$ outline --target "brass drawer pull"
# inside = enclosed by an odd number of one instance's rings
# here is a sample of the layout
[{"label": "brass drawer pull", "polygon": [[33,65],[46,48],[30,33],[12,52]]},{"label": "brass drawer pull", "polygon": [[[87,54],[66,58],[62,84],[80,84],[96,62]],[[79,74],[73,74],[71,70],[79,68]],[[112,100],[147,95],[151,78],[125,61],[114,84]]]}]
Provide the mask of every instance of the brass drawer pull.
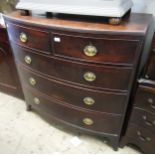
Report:
[{"label": "brass drawer pull", "polygon": [[27,64],[31,64],[32,60],[30,56],[25,56],[25,61]]},{"label": "brass drawer pull", "polygon": [[94,121],[90,118],[84,118],[83,121],[84,124],[90,126],[94,124]]},{"label": "brass drawer pull", "polygon": [[145,116],[142,117],[145,122],[146,125],[151,126],[155,125],[155,121],[153,122],[147,120],[147,116],[143,115]]},{"label": "brass drawer pull", "polygon": [[26,34],[22,32],[20,35],[20,41],[24,43],[26,43],[28,40],[28,38]]},{"label": "brass drawer pull", "polygon": [[155,109],[155,107],[154,102],[152,98],[149,98],[148,101],[150,103],[150,107],[153,109]]},{"label": "brass drawer pull", "polygon": [[30,79],[29,77],[29,83],[33,86],[35,86],[37,82],[36,81],[35,79],[31,77]]},{"label": "brass drawer pull", "polygon": [[152,140],[151,139],[150,137],[146,137],[142,136],[141,132],[139,131],[137,131],[137,134],[140,140],[144,142],[148,142]]},{"label": "brass drawer pull", "polygon": [[90,72],[86,72],[84,75],[84,79],[89,82],[92,82],[96,80],[96,75],[94,73]]},{"label": "brass drawer pull", "polygon": [[86,105],[91,106],[95,104],[95,100],[93,98],[89,97],[85,97],[83,100],[83,101]]},{"label": "brass drawer pull", "polygon": [[153,103],[150,105],[152,109],[155,109],[155,105]]},{"label": "brass drawer pull", "polygon": [[35,104],[39,105],[40,103],[40,102],[39,98],[35,97],[34,98],[33,100]]},{"label": "brass drawer pull", "polygon": [[93,57],[96,56],[96,55],[98,52],[96,47],[92,45],[88,45],[83,49],[85,50],[83,50],[85,55],[89,57]]}]

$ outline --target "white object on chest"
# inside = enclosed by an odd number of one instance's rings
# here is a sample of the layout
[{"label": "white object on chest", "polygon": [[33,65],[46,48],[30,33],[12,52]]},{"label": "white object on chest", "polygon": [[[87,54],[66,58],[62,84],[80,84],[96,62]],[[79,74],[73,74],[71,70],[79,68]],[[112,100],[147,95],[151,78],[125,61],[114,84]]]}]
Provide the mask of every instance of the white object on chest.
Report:
[{"label": "white object on chest", "polygon": [[97,16],[114,17],[122,17],[127,11],[131,9],[132,5],[133,5],[132,0],[76,0],[78,1],[72,0],[20,0],[16,7],[18,9],[28,10],[37,11],[49,12],[60,13],[70,14],[85,15]]}]

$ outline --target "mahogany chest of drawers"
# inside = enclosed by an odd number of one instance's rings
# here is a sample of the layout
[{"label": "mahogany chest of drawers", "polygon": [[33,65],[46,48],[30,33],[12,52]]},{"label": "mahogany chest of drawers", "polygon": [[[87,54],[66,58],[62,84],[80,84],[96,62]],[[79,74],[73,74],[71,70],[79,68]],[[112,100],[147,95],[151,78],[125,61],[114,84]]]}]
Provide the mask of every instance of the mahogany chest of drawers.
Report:
[{"label": "mahogany chest of drawers", "polygon": [[130,120],[128,125],[127,130],[121,141],[121,147],[122,147],[127,144],[133,144],[137,146],[143,153],[155,153],[155,147],[154,149],[155,143],[155,82],[154,82],[150,80],[140,79],[136,95],[134,99],[134,105],[132,111]]},{"label": "mahogany chest of drawers", "polygon": [[0,27],[0,91],[19,98],[23,99],[23,94],[21,88],[20,81],[19,83],[19,78],[18,76],[17,71],[14,60],[10,46],[9,41],[7,34],[7,32],[5,28],[1,26]]},{"label": "mahogany chest of drawers", "polygon": [[72,19],[68,17],[62,18],[49,18],[51,19],[28,16],[21,16],[17,11],[9,16],[5,16],[10,42],[12,47],[26,101],[28,110],[33,108],[39,111],[43,111],[50,115],[52,119],[61,124],[68,127],[88,134],[99,135],[107,138],[115,149],[118,147],[125,115],[127,109],[128,103],[132,88],[136,81],[138,66],[143,52],[148,52],[145,47],[145,43],[147,39],[151,39],[152,29],[151,30],[152,19],[151,15],[132,14],[130,18],[119,26],[112,26],[105,24],[101,21],[93,20]]}]

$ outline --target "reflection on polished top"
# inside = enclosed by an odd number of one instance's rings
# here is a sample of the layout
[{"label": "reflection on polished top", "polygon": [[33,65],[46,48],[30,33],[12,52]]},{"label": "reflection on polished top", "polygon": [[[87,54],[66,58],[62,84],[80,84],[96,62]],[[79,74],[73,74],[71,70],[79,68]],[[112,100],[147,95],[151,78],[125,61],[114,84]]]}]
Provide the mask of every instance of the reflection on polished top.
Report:
[{"label": "reflection on polished top", "polygon": [[139,14],[137,13],[131,14],[130,18],[126,19],[128,20],[121,21],[123,22],[119,25],[115,26],[107,24],[103,21],[102,22],[102,18],[95,19],[91,19],[93,20],[87,18],[83,19],[84,18],[80,17],[75,18],[75,16],[59,16],[52,18],[46,18],[43,16],[23,16],[17,11],[16,11],[11,14],[5,16],[17,21],[31,23],[29,24],[41,25],[47,27],[51,27],[59,29],[68,29],[73,30],[88,31],[90,32],[91,31],[95,33],[106,33],[112,32],[113,34],[118,33],[129,34],[130,33],[146,34],[147,32],[148,22],[149,24],[151,20],[152,22],[152,16],[147,14]]}]

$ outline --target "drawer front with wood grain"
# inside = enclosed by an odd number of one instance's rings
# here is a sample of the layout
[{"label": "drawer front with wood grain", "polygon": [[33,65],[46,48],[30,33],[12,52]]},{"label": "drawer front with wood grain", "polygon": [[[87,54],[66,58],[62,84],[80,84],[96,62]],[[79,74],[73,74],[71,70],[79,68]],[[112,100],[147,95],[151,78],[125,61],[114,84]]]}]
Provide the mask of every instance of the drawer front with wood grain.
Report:
[{"label": "drawer front with wood grain", "polygon": [[147,153],[154,154],[155,152],[155,147],[154,149],[155,143],[155,134],[144,128],[133,124],[130,124],[128,128],[127,134],[124,140],[125,142],[127,139],[128,143],[135,144],[145,153]]},{"label": "drawer front with wood grain", "polygon": [[53,49],[54,53],[56,56],[65,57],[78,60],[87,61],[92,62],[105,64],[126,65],[132,65],[134,62],[135,56],[137,53],[137,51],[140,46],[139,41],[135,40],[126,40],[107,38],[87,37],[87,35],[79,36],[77,35],[79,34],[72,34],[72,35],[57,33],[53,33],[53,39],[52,37],[53,43]]},{"label": "drawer front with wood grain", "polygon": [[55,98],[64,102],[64,104],[70,104],[71,106],[80,107],[86,109],[88,109],[105,113],[110,113],[122,115],[122,114],[125,107],[124,101],[125,102],[127,98],[127,94],[120,93],[106,92],[90,89],[85,89],[81,87],[77,87],[73,85],[69,85],[65,83],[49,79],[39,74],[37,74],[32,71],[30,71],[25,68],[19,66],[20,74],[22,81],[23,84],[32,88],[39,90],[39,91],[44,93],[51,97]]},{"label": "drawer front with wood grain", "polygon": [[144,110],[148,111],[155,114],[155,92],[153,90],[155,89],[152,87],[144,87],[143,83],[142,85],[141,83],[138,88],[138,90],[136,94],[135,101],[135,107],[140,108]]},{"label": "drawer front with wood grain", "polygon": [[118,133],[120,129],[121,121],[121,117],[113,115],[103,114],[98,113],[87,110],[85,110],[78,108],[74,108],[70,106],[66,105],[65,105],[59,101],[52,99],[49,98],[45,95],[36,91],[25,89],[25,94],[27,103],[31,104],[35,108],[37,109],[38,108],[43,110],[52,115],[58,119],[62,120],[68,123],[69,124],[73,125],[95,132],[101,133],[118,134]]},{"label": "drawer front with wood grain", "polygon": [[155,82],[155,49],[154,52],[153,50],[150,58],[149,61],[147,68],[146,75],[145,73],[145,78],[152,80],[154,80]]},{"label": "drawer front with wood grain", "polygon": [[149,131],[155,132],[155,114],[147,112],[147,111],[135,108],[134,108],[131,118],[131,122],[138,125],[145,127],[145,128],[151,130]]},{"label": "drawer front with wood grain", "polygon": [[7,28],[9,36],[10,41],[14,42],[16,44],[20,45],[20,46],[35,50],[48,54],[52,53],[51,52],[51,44],[50,33],[45,31],[43,31],[36,29],[31,28],[27,26],[27,27],[22,26],[9,23],[7,24]]},{"label": "drawer front with wood grain", "polygon": [[[16,50],[15,56],[16,60],[26,65],[32,69],[36,70],[53,78],[57,78],[57,79],[66,81],[71,83],[76,84],[87,87],[103,89],[113,90],[125,92],[129,89],[131,79],[132,69],[129,67],[116,67],[96,65],[84,63],[69,61],[62,59],[58,59],[53,57],[49,57],[45,55],[41,55],[30,52],[27,50],[14,46],[13,45],[14,50]],[[31,61],[28,65],[26,61],[24,60],[28,58],[27,57],[32,60]],[[114,79],[115,76],[115,81]]]}]

